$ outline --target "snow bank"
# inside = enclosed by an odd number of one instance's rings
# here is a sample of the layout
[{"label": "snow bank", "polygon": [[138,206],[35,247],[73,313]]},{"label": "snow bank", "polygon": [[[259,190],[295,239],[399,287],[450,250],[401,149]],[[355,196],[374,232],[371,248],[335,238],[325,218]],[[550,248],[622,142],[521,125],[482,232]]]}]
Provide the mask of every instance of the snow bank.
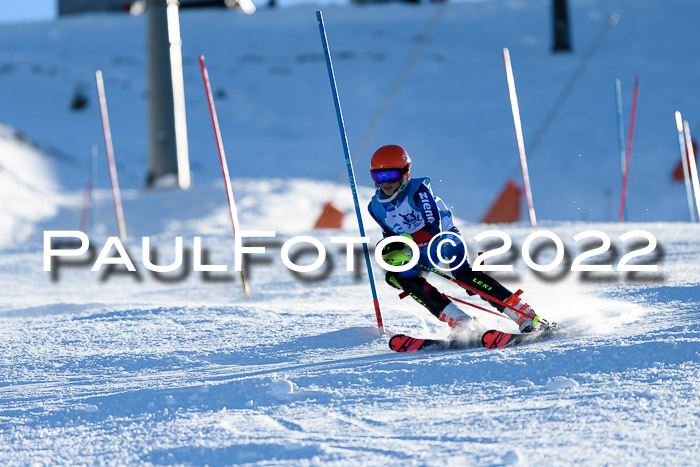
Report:
[{"label": "snow bank", "polygon": [[52,217],[57,213],[58,193],[51,165],[41,151],[25,140],[10,127],[0,124],[0,248],[15,246],[30,236],[33,231],[36,222]]}]

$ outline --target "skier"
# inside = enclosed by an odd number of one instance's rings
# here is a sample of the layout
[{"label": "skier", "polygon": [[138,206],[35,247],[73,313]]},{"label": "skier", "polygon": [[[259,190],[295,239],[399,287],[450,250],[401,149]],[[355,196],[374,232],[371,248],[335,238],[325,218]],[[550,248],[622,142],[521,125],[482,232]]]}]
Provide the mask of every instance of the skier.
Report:
[{"label": "skier", "polygon": [[[454,226],[451,212],[440,198],[433,194],[429,177],[410,179],[411,159],[406,150],[398,145],[388,145],[380,147],[372,156],[370,173],[377,189],[368,207],[369,213],[381,227],[384,237],[403,235],[413,240],[419,248],[420,254],[419,264],[439,264],[438,259],[449,259],[448,266],[453,267],[463,261],[462,265],[451,271],[453,278],[474,287],[511,307],[505,307],[483,297],[493,306],[516,322],[522,334],[531,332],[543,325],[531,307],[519,299],[520,292],[512,293],[497,281],[483,272],[473,271],[466,260],[466,249],[459,236],[459,230]],[[388,284],[408,293],[436,317],[450,326],[453,333],[474,329],[471,317],[465,313],[447,297],[426,281],[423,275],[424,269],[417,265],[411,269],[401,272],[387,272],[386,279]],[[386,263],[395,266],[403,265],[411,260],[411,251],[405,243],[395,242],[383,248],[382,257]],[[439,239],[430,243],[431,239],[439,234],[447,238],[438,252]]]}]

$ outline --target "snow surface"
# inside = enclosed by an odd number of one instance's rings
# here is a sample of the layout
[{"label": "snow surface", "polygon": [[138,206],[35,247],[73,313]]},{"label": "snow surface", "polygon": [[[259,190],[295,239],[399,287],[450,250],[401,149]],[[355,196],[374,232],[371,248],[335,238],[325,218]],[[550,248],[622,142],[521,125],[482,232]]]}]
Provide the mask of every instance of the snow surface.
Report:
[{"label": "snow surface", "polygon": [[[345,252],[330,236],[357,236],[357,222],[348,214],[342,231],[311,231],[322,204],[329,199],[352,213],[350,189],[333,181],[344,167],[312,5],[258,13],[250,17],[200,11],[182,14],[190,137],[196,183],[190,192],[141,191],[146,136],[142,18],[103,15],[0,28],[0,120],[40,144],[42,153],[3,126],[0,136],[0,457],[2,465],[52,464],[473,465],[695,465],[700,451],[700,293],[699,227],[687,223],[684,188],[668,181],[677,157],[672,111],[680,107],[693,124],[699,66],[684,55],[698,51],[692,28],[700,6],[690,1],[588,1],[573,1],[575,55],[550,56],[547,1],[496,1],[445,5],[438,27],[366,151],[385,142],[405,142],[417,162],[415,175],[432,175],[436,192],[453,205],[471,254],[490,247],[473,236],[495,227],[474,223],[515,167],[515,151],[499,48],[508,44],[513,55],[527,139],[613,8],[621,17],[532,159],[533,186],[543,228],[558,234],[573,257],[585,249],[573,236],[589,229],[608,234],[617,252],[604,260],[613,265],[635,245],[619,236],[633,230],[647,230],[658,239],[657,274],[593,273],[587,279],[563,266],[541,278],[525,265],[518,250],[533,229],[524,224],[497,227],[513,237],[515,273],[499,276],[509,288],[520,288],[539,314],[564,326],[561,336],[495,352],[481,349],[397,355],[378,334],[366,275],[344,271]],[[94,68],[104,68],[129,238],[126,244],[139,274],[89,272],[90,264],[60,268],[56,278],[43,270],[43,231],[78,229],[90,145],[101,137],[94,99],[83,113],[66,108],[78,83],[91,93]],[[384,5],[359,8],[332,7],[324,11],[351,142],[357,140],[437,6]],[[150,236],[161,265],[172,262],[176,235],[191,251],[195,235],[201,237],[211,264],[233,264],[233,242],[214,144],[193,58],[204,52],[219,96],[218,105],[243,229],[277,231],[277,236],[249,271],[251,298],[244,298],[237,275],[215,283],[187,266],[156,278],[141,263],[141,236]],[[642,76],[630,203],[631,223],[582,222],[616,218],[613,206],[605,215],[603,191],[619,182],[611,79],[623,77],[627,99],[635,72]],[[374,267],[387,332],[444,337],[450,331],[416,303],[399,299]],[[323,281],[301,281],[282,265],[278,246],[288,238],[307,234],[325,243],[335,267]],[[98,251],[117,230],[102,153],[90,240]],[[371,194],[360,153],[355,156],[363,209]],[[511,322],[468,308],[486,326],[514,330]],[[466,298],[454,285],[432,277],[442,291]],[[369,218],[364,220],[374,243],[381,235]],[[556,180],[569,169],[576,179]]]}]

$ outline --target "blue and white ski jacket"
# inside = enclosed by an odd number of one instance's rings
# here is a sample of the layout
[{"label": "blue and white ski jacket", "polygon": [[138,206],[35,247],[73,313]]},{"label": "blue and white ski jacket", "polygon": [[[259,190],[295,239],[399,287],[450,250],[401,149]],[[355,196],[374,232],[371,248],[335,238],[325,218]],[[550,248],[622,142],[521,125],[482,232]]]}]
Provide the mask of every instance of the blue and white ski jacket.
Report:
[{"label": "blue and white ski jacket", "polygon": [[430,177],[411,179],[396,199],[391,202],[382,202],[378,200],[386,198],[382,191],[378,188],[368,207],[369,213],[381,227],[384,237],[395,235],[411,234],[419,246],[425,246],[430,239],[442,231],[455,230],[451,211],[446,206],[441,199],[433,194],[430,184]]}]

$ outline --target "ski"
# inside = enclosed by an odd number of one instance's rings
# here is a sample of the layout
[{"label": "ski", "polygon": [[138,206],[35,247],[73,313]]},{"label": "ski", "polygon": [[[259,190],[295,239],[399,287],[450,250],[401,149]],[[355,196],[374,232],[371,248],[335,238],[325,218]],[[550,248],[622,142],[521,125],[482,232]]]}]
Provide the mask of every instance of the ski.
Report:
[{"label": "ski", "polygon": [[552,327],[547,329],[539,330],[529,333],[510,333],[493,330],[486,331],[482,336],[481,342],[483,346],[489,349],[495,349],[513,346],[525,342],[537,340],[546,337],[552,336],[558,328]]},{"label": "ski", "polygon": [[[389,343],[390,349],[396,352],[437,351],[442,350],[461,350],[475,347],[475,342],[461,339],[443,339],[417,338],[402,334],[396,334],[390,338]],[[552,327],[535,331],[530,333],[509,333],[496,330],[490,330],[485,332],[481,337],[481,345],[489,349],[495,349],[514,346],[521,343],[533,341],[553,336],[560,328],[553,326]]]},{"label": "ski", "polygon": [[433,350],[444,350],[466,348],[458,341],[453,341],[446,339],[430,339],[414,338],[404,334],[395,334],[389,341],[389,347],[396,352],[407,352]]}]

